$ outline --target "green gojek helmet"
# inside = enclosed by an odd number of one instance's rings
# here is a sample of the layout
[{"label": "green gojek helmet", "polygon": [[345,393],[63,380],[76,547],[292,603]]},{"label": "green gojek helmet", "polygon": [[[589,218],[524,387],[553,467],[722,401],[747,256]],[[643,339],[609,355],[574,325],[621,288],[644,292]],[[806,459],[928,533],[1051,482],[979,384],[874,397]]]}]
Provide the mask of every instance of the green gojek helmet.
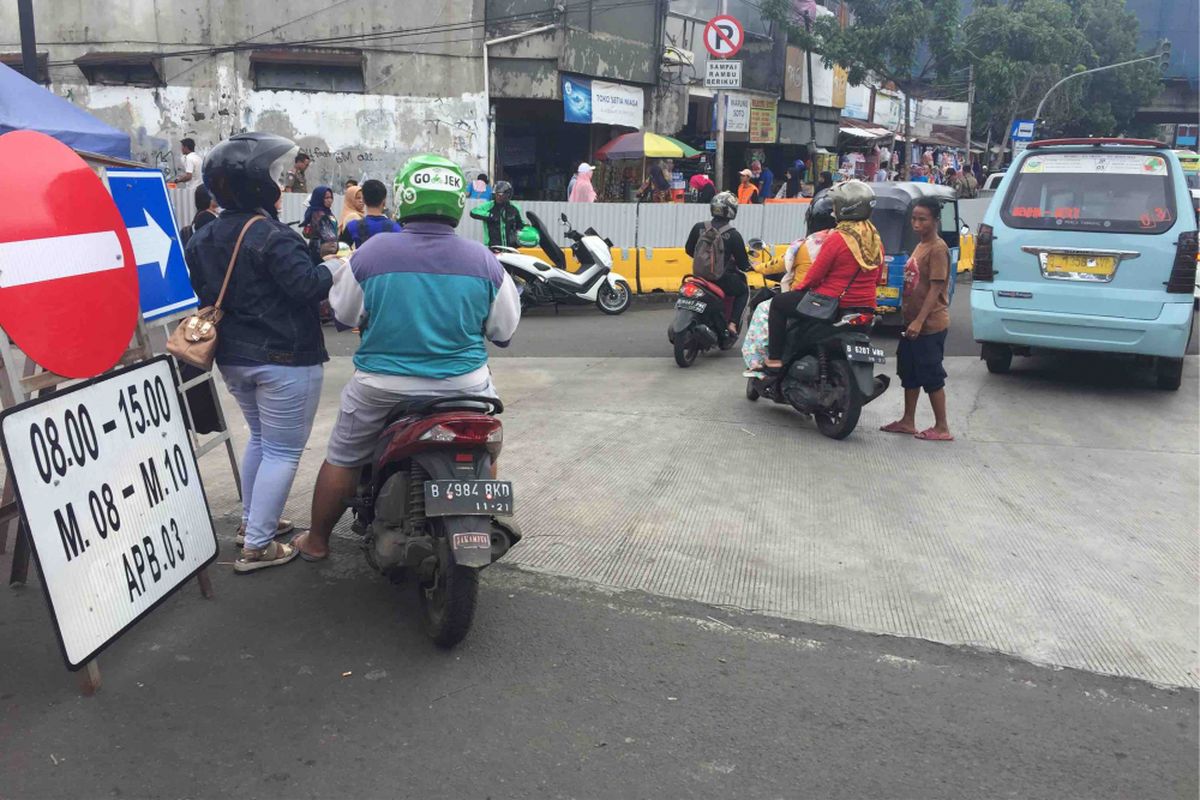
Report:
[{"label": "green gojek helmet", "polygon": [[397,218],[402,221],[416,217],[441,217],[457,225],[462,216],[466,198],[466,180],[461,168],[449,159],[432,154],[411,157],[396,176],[393,189],[397,210]]},{"label": "green gojek helmet", "polygon": [[518,243],[520,247],[527,248],[537,248],[540,244],[540,236],[536,228],[530,225],[525,225],[518,233]]}]

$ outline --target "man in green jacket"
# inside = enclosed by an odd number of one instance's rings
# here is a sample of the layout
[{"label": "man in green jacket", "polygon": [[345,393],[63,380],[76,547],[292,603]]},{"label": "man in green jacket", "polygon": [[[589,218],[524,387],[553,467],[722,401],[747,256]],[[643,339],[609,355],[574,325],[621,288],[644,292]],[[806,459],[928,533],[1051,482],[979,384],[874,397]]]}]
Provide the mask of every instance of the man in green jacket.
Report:
[{"label": "man in green jacket", "polygon": [[494,187],[493,200],[482,203],[470,212],[470,216],[483,222],[485,231],[485,245],[489,246],[521,247],[517,236],[525,224],[521,211],[515,203],[511,202],[513,191],[511,184],[505,181],[498,181]]}]

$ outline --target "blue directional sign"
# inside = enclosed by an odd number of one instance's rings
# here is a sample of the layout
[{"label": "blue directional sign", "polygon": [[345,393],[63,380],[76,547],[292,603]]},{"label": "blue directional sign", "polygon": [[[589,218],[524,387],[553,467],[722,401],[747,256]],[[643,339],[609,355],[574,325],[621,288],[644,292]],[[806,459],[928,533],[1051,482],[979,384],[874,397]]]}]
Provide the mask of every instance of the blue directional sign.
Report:
[{"label": "blue directional sign", "polygon": [[140,307],[147,322],[198,306],[198,301],[193,291],[176,229],[166,185],[161,172],[151,169],[111,169],[106,172],[111,193],[126,226],[138,266]]}]

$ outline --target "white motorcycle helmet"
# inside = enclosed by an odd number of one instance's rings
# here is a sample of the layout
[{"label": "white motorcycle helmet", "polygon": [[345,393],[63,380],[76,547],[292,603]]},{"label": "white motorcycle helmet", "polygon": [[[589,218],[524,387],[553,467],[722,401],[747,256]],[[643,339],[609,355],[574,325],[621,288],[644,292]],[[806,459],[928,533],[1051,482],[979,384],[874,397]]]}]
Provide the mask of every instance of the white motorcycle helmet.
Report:
[{"label": "white motorcycle helmet", "polygon": [[829,192],[829,196],[832,201],[834,217],[839,221],[852,221],[869,219],[876,202],[876,196],[869,184],[859,180],[849,180],[836,184]]}]

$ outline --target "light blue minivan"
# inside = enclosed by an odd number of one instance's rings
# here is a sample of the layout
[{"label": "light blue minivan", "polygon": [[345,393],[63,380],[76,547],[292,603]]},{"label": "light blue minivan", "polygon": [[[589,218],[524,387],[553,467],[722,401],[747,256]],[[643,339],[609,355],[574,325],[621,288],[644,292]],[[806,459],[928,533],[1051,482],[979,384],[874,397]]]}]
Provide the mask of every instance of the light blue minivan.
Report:
[{"label": "light blue minivan", "polygon": [[1127,139],[1065,139],[1033,142],[1008,170],[980,226],[976,242],[971,302],[973,329],[990,372],[1008,372],[1014,353],[1027,355],[1034,349],[1099,351],[1153,357],[1160,388],[1178,389],[1192,322],[1197,262],[1197,225],[1186,180],[1175,152],[1161,142]]}]

